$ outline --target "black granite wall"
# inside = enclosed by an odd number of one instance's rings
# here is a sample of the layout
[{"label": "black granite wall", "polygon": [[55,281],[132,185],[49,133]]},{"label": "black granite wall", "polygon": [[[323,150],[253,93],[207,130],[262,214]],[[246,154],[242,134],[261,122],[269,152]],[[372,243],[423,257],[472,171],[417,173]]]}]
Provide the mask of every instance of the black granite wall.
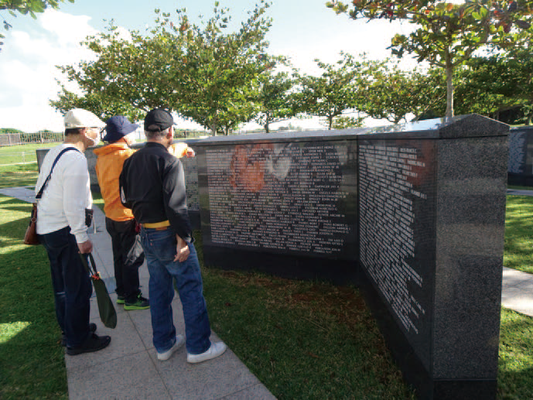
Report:
[{"label": "black granite wall", "polygon": [[355,280],[357,268],[353,262],[358,256],[357,222],[357,143],[353,133],[314,132],[310,133],[275,134],[206,139],[196,145],[200,194],[200,206],[205,262],[223,268],[256,269],[288,277],[307,278],[326,278],[342,284]]},{"label": "black granite wall", "polygon": [[360,138],[359,151],[361,265],[370,284],[362,286],[386,338],[407,380],[415,386],[421,399],[495,399],[496,387],[505,209],[506,175],[508,157],[506,125],[474,115],[456,118],[448,123],[433,122],[434,126],[426,130],[428,122],[401,127],[402,131],[386,135],[377,129]]},{"label": "black granite wall", "polygon": [[280,275],[301,278],[326,278],[338,283],[359,283],[390,347],[408,382],[415,386],[420,399],[495,399],[496,385],[508,148],[508,126],[477,115],[469,115],[446,120],[433,120],[400,126],[359,130],[213,138],[198,143],[196,147],[204,255],[207,264],[229,269],[257,269]]},{"label": "black granite wall", "polygon": [[508,182],[510,185],[529,186],[533,186],[533,127],[529,126],[511,128],[509,135],[509,151],[508,174]]}]

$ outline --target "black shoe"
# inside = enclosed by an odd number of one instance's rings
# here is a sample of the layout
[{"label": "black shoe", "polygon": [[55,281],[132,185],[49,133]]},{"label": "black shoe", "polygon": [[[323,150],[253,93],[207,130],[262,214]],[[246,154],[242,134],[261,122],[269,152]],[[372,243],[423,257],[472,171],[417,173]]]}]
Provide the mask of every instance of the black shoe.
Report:
[{"label": "black shoe", "polygon": [[150,308],[149,301],[149,299],[143,297],[141,293],[139,293],[137,297],[134,301],[131,302],[125,301],[124,310],[128,311],[133,310],[144,310]]},{"label": "black shoe", "polygon": [[111,340],[111,336],[99,336],[93,332],[91,335],[85,342],[82,346],[74,348],[67,347],[66,353],[72,356],[90,352],[95,352],[103,349],[108,346]]},{"label": "black shoe", "polygon": [[[89,326],[89,330],[92,334],[93,333],[97,330],[97,325],[94,323],[90,323]],[[65,347],[66,345],[66,336],[63,334],[62,333],[61,346]]]}]

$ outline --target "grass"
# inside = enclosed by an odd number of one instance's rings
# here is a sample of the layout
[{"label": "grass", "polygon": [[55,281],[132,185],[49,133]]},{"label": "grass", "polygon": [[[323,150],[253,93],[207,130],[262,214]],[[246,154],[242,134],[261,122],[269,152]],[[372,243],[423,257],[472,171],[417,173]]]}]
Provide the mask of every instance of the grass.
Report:
[{"label": "grass", "polygon": [[0,295],[1,302],[0,325],[0,396],[3,400],[28,398],[35,399],[68,399],[66,373],[63,350],[59,343],[61,334],[55,318],[54,303],[47,256],[43,246],[24,246],[22,240],[30,211],[30,204],[0,195]]},{"label": "grass", "polygon": [[26,162],[37,162],[36,154],[35,150],[41,148],[52,148],[60,143],[40,143],[38,144],[30,144],[10,146],[4,146],[0,147],[0,165],[19,163]]},{"label": "grass", "polygon": [[15,165],[3,167],[0,167],[0,188],[4,188],[35,185],[38,175],[37,164],[25,164],[23,165]]},{"label": "grass", "polygon": [[203,271],[205,292],[212,328],[271,392],[279,399],[414,399],[414,393],[403,381],[400,373],[385,346],[383,339],[358,290],[350,287],[336,287],[325,283],[292,281],[253,273],[226,272],[206,267]]},{"label": "grass", "polygon": [[518,313],[507,309],[502,309],[502,313],[500,329],[499,363],[498,384],[498,399],[505,400],[528,400],[533,399],[533,318]]},{"label": "grass", "polygon": [[[358,290],[352,287],[338,287],[322,282],[301,282],[272,277],[256,273],[231,272],[203,267],[204,285],[212,327],[248,367],[278,399],[413,399],[414,393],[404,383]],[[24,246],[21,242],[30,210],[29,204],[0,195],[0,296],[2,308],[0,315],[0,398],[7,400],[25,398],[64,399],[68,397],[63,350],[59,345],[60,333],[55,320],[52,291],[46,254],[41,246]],[[502,308],[498,387],[498,400],[533,399],[533,319]],[[529,215],[533,210],[533,198],[508,196],[505,258],[520,268],[527,264],[528,254]],[[33,185],[36,180],[22,174],[13,178],[14,186]],[[94,204],[101,207],[103,203],[99,194],[94,194]],[[201,238],[198,238],[198,250],[201,259]]]},{"label": "grass", "polygon": [[507,198],[504,253],[504,266],[526,272],[533,273],[533,197],[529,196],[513,196],[509,195]]}]

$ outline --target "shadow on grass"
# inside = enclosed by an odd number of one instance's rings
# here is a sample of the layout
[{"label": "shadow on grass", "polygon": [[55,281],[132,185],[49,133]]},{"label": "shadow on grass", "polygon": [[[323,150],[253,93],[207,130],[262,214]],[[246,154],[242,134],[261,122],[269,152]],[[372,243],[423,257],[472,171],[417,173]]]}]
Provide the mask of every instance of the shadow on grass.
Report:
[{"label": "shadow on grass", "polygon": [[[22,245],[23,240],[27,226],[29,222],[30,214],[30,209],[28,206],[28,213],[26,218],[22,218],[17,220],[13,220],[2,224],[1,235],[2,239],[0,242],[0,248],[4,248],[9,247],[15,245]],[[25,211],[24,207],[22,210]]]}]

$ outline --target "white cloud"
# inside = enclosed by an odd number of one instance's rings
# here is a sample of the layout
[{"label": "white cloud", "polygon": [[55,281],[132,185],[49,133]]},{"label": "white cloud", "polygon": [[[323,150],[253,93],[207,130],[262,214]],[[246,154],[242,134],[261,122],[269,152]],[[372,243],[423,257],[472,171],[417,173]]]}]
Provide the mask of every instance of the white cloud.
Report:
[{"label": "white cloud", "polygon": [[48,105],[49,100],[56,97],[59,87],[55,80],[63,78],[55,66],[76,63],[83,59],[94,59],[93,53],[79,44],[86,36],[98,32],[89,24],[90,17],[72,15],[53,10],[47,10],[34,21],[24,21],[25,31],[20,30],[19,25],[7,33],[1,56],[2,61],[0,65],[0,127],[11,127],[30,132],[45,129],[60,131],[64,129],[62,117]]},{"label": "white cloud", "polygon": [[[397,21],[391,22],[383,20],[377,20],[369,22],[363,20],[341,22],[341,29],[330,30],[322,35],[322,39],[300,40],[305,45],[299,45],[296,50],[289,39],[286,45],[270,47],[274,53],[290,57],[292,64],[302,72],[315,75],[320,73],[320,69],[316,65],[314,58],[329,63],[333,63],[340,59],[341,51],[357,56],[365,52],[368,59],[376,60],[391,57],[391,52],[386,48],[390,46],[392,37],[397,33],[407,34],[414,30],[414,26],[405,22],[401,23]],[[403,68],[413,68],[417,62],[407,55],[402,62]]]}]

